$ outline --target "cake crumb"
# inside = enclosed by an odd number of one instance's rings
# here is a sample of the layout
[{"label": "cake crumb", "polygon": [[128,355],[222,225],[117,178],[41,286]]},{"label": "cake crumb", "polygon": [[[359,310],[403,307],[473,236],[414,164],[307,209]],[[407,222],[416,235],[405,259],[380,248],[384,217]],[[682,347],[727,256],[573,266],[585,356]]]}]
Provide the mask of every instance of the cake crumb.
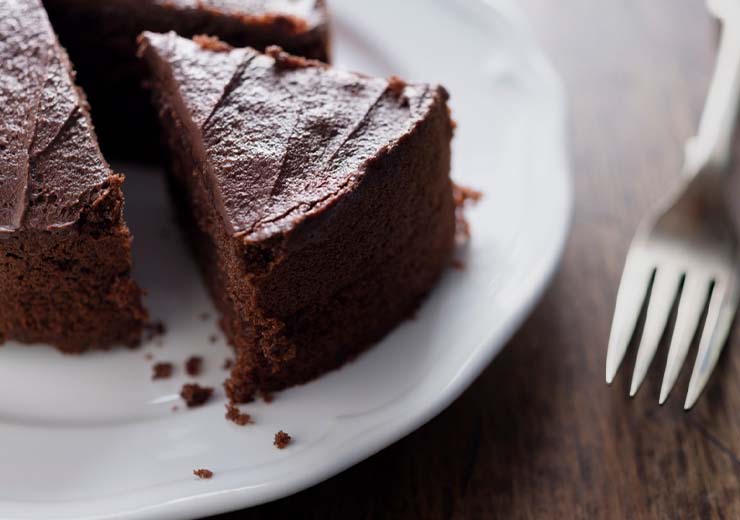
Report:
[{"label": "cake crumb", "polygon": [[205,469],[195,469],[197,470],[193,470],[193,474],[201,479],[210,479],[213,477],[213,473],[211,470]]},{"label": "cake crumb", "polygon": [[153,355],[150,353],[146,353],[145,356],[144,356],[147,361],[149,361],[153,360]]},{"label": "cake crumb", "polygon": [[233,48],[228,44],[217,37],[203,34],[193,36],[192,40],[197,44],[204,50],[215,52],[228,52]]},{"label": "cake crumb", "polygon": [[175,405],[173,405],[171,409],[172,412],[177,412],[179,410],[179,406]]},{"label": "cake crumb", "polygon": [[453,192],[456,206],[460,207],[464,205],[469,201],[476,203],[480,201],[483,196],[483,193],[477,190],[467,187],[456,184],[453,184]]},{"label": "cake crumb", "polygon": [[266,404],[271,404],[274,400],[274,396],[272,393],[265,391],[261,391],[260,394],[263,400]]},{"label": "cake crumb", "polygon": [[450,127],[454,133],[458,126],[458,125],[457,121],[453,118],[452,113],[452,111],[450,107],[447,108],[450,123]]},{"label": "cake crumb", "polygon": [[210,320],[211,316],[209,312],[204,312],[200,314],[199,317],[202,321],[206,321]]},{"label": "cake crumb", "polygon": [[185,365],[185,369],[187,374],[194,377],[200,375],[202,371],[202,367],[203,361],[202,357],[198,356],[192,356],[186,360]]},{"label": "cake crumb", "polygon": [[230,370],[233,366],[234,361],[230,358],[226,358],[224,362],[223,367],[224,370]]},{"label": "cake crumb", "polygon": [[275,60],[275,66],[279,69],[300,69],[314,67],[323,68],[327,68],[328,65],[317,60],[307,59],[303,57],[292,55],[286,52],[279,46],[272,45],[266,48],[265,54],[271,57]]},{"label": "cake crumb", "polygon": [[213,393],[214,389],[211,387],[202,387],[197,384],[191,383],[183,385],[180,395],[190,409],[191,408],[201,406],[209,400]]},{"label": "cake crumb", "polygon": [[166,328],[163,322],[159,321],[144,324],[144,333],[146,341],[151,341],[162,336],[166,333]]},{"label": "cake crumb", "polygon": [[395,94],[398,95],[402,94],[408,84],[404,80],[397,76],[393,75],[388,80],[388,89]]},{"label": "cake crumb", "polygon": [[462,260],[455,258],[451,261],[451,263],[452,267],[456,270],[460,271],[464,271],[466,266]]},{"label": "cake crumb", "polygon": [[470,240],[471,236],[470,224],[465,217],[464,211],[466,206],[470,203],[476,203],[480,201],[483,195],[482,192],[453,183],[453,194],[455,206],[456,226],[456,240],[460,243],[464,243]]},{"label": "cake crumb", "polygon": [[172,376],[174,368],[173,364],[169,362],[159,362],[152,366],[153,371],[152,376],[152,380],[168,379]]},{"label": "cake crumb", "polygon": [[227,411],[226,410],[225,418],[230,421],[240,426],[244,426],[252,422],[250,414],[242,413],[238,407],[231,403],[227,403],[225,406]]},{"label": "cake crumb", "polygon": [[209,342],[212,344],[214,344],[218,342],[218,336],[214,334],[209,336]]},{"label": "cake crumb", "polygon": [[404,94],[407,84],[403,79],[395,75],[388,78],[388,90],[395,96],[400,100],[400,106],[403,108],[408,108],[410,105],[410,101],[408,96]]},{"label": "cake crumb", "polygon": [[288,434],[281,430],[275,434],[274,441],[274,445],[279,449],[285,449],[289,445],[293,438]]}]

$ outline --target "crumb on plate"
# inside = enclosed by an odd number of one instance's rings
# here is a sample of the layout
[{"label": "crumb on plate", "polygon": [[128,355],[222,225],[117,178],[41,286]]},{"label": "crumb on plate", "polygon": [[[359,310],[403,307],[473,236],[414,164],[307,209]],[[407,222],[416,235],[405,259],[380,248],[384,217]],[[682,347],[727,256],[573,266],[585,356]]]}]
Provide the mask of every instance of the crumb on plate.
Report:
[{"label": "crumb on plate", "polygon": [[181,390],[180,395],[183,399],[189,408],[201,406],[207,402],[213,394],[214,390],[212,387],[202,387],[199,385],[194,383],[184,384]]},{"label": "crumb on plate", "polygon": [[159,362],[154,364],[152,368],[152,380],[167,379],[171,377],[173,373],[174,367],[172,363],[168,362]]},{"label": "crumb on plate", "polygon": [[186,360],[185,365],[185,369],[187,374],[191,376],[197,376],[201,374],[203,362],[203,358],[199,356],[192,356]]},{"label": "crumb on plate", "polygon": [[242,413],[238,407],[231,403],[226,403],[226,410],[225,418],[230,421],[240,426],[244,426],[252,422],[250,414]]},{"label": "crumb on plate", "polygon": [[213,477],[213,473],[211,470],[205,469],[195,469],[194,471],[193,469],[193,474],[201,479],[210,479]]},{"label": "crumb on plate", "polygon": [[292,441],[292,437],[284,431],[280,430],[275,434],[274,441],[274,445],[279,449],[283,449],[287,447],[290,443]]}]

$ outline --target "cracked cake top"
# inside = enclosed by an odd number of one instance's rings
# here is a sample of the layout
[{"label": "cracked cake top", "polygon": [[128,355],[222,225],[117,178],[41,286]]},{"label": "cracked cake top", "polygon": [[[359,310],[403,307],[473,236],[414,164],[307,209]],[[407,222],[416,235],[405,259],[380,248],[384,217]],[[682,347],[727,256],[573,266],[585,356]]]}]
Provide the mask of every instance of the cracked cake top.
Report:
[{"label": "cracked cake top", "polygon": [[20,229],[57,229],[72,225],[78,221],[85,208],[99,198],[111,175],[110,169],[100,153],[83,95],[74,85],[72,69],[65,52],[59,45],[46,14],[38,0],[3,0],[0,4],[0,114],[4,123],[0,127],[0,234],[11,233]]},{"label": "cracked cake top", "polygon": [[447,100],[447,94],[441,87],[406,84],[396,79],[378,79],[330,68],[318,62],[290,56],[273,47],[265,55],[248,48],[235,49],[219,48],[168,34],[143,33],[141,53],[153,52],[156,57],[157,76],[161,89],[173,97],[170,102],[204,153],[204,181],[230,233],[241,236],[247,241],[259,241],[289,230],[303,219],[320,213],[342,195],[352,190],[369,164],[383,151],[393,147],[419,124],[436,104]]}]

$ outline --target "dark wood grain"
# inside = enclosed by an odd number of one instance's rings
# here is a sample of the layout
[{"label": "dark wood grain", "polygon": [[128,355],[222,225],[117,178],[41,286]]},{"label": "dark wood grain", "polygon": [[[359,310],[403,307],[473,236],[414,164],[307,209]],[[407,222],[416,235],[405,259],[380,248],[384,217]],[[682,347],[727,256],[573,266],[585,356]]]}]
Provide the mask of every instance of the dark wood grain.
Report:
[{"label": "dark wood grain", "polygon": [[640,216],[676,179],[681,166],[683,143],[695,130],[714,58],[716,28],[699,0],[517,0],[529,14],[543,44],[564,78],[571,97],[571,130],[576,196],[574,225],[560,273],[531,318],[504,351],[466,393],[437,419],[378,455],[323,484],[289,498],[222,518],[457,518],[740,518],[740,340],[734,337],[703,397],[691,414],[681,411],[689,372],[685,369],[677,391],[665,407],[657,406],[663,355],[635,400],[627,399],[630,359],[611,389],[604,384],[605,351],[615,295],[627,247]]}]

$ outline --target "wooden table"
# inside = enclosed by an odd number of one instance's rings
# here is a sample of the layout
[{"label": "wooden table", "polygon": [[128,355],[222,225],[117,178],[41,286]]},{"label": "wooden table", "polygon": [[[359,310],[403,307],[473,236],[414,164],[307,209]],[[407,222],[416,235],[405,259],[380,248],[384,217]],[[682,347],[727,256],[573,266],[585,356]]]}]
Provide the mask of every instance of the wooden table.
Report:
[{"label": "wooden table", "polygon": [[632,401],[627,396],[633,359],[629,359],[611,389],[604,382],[605,355],[613,304],[627,246],[641,214],[676,180],[682,161],[683,143],[695,130],[714,58],[716,26],[706,15],[702,0],[516,0],[527,10],[542,42],[566,82],[571,98],[571,131],[576,197],[574,225],[561,270],[538,308],[502,354],[452,407],[423,428],[372,458],[328,481],[298,495],[227,518],[440,518],[740,518],[740,339],[734,335],[706,392],[690,414],[681,410],[690,370],[684,370],[676,392],[663,408],[657,406],[665,346],[639,395]]}]

